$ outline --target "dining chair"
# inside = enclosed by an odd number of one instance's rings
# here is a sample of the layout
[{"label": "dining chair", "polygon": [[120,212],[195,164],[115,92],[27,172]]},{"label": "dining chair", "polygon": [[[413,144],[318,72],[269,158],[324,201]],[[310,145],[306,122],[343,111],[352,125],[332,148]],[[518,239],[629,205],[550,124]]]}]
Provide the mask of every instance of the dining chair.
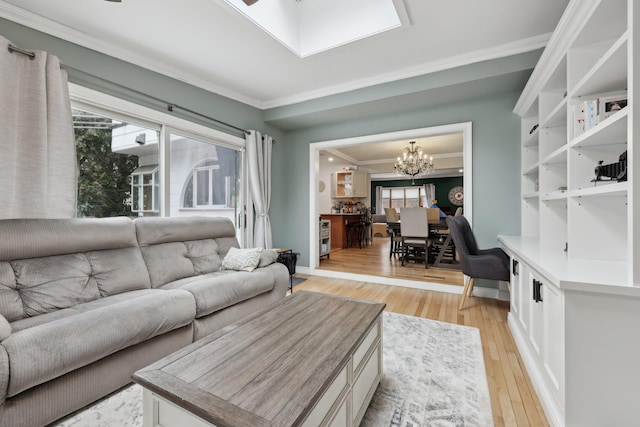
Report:
[{"label": "dining chair", "polygon": [[458,216],[447,217],[446,221],[453,239],[459,256],[461,269],[464,275],[464,287],[459,307],[459,311],[463,309],[466,297],[472,295],[475,279],[480,278],[493,280],[506,281],[510,281],[509,260],[508,256],[501,248],[479,249],[478,245],[472,230],[467,220],[462,214]]},{"label": "dining chair", "polygon": [[421,208],[400,208],[400,215],[402,219],[400,222],[401,226],[402,263],[403,267],[407,260],[423,261],[427,269],[428,263],[431,243],[429,239],[429,228],[426,208]]},{"label": "dining chair", "polygon": [[440,208],[426,208],[427,213],[427,217],[428,223],[434,224],[438,224],[440,221]]},{"label": "dining chair", "polygon": [[385,213],[387,224],[394,223],[393,227],[388,225],[388,230],[390,237],[390,244],[389,259],[394,255],[402,255],[401,238],[401,233],[396,223],[400,222],[400,216],[395,208],[385,208]]},{"label": "dining chair", "polygon": [[384,208],[387,222],[397,222],[400,220],[400,216],[395,208]]}]

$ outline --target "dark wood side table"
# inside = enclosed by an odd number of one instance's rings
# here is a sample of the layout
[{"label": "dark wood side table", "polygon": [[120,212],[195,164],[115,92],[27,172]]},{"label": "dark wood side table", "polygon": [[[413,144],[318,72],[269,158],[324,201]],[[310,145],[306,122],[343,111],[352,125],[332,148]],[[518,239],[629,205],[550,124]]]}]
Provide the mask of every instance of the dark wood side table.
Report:
[{"label": "dark wood side table", "polygon": [[290,278],[289,289],[293,294],[293,276],[295,272],[297,260],[299,253],[295,253],[292,249],[284,248],[278,248],[274,249],[278,252],[278,257],[276,261],[285,265],[289,272]]}]

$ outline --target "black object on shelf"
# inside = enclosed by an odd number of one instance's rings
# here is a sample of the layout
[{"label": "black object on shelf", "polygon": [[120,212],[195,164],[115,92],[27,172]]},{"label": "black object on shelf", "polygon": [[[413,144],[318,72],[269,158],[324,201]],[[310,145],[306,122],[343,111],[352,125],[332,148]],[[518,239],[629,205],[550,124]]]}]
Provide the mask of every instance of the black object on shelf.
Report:
[{"label": "black object on shelf", "polygon": [[[596,185],[598,181],[616,181],[620,182],[627,181],[627,151],[625,150],[619,157],[619,161],[617,162],[605,165],[603,160],[599,161],[594,171],[596,176],[592,181]],[[607,178],[609,179],[602,179]]]}]

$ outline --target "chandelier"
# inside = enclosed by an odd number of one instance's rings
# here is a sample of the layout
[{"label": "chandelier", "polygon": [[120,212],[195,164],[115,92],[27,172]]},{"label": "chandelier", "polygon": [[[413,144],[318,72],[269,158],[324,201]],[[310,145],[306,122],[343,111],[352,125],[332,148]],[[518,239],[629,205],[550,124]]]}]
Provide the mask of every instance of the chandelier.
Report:
[{"label": "chandelier", "polygon": [[434,170],[433,163],[433,157],[428,158],[428,154],[423,154],[421,146],[415,147],[415,141],[410,141],[410,147],[405,147],[403,151],[403,157],[398,157],[394,167],[394,172],[398,175],[407,175],[412,177],[412,184],[415,184],[415,177],[418,176],[430,174]]}]

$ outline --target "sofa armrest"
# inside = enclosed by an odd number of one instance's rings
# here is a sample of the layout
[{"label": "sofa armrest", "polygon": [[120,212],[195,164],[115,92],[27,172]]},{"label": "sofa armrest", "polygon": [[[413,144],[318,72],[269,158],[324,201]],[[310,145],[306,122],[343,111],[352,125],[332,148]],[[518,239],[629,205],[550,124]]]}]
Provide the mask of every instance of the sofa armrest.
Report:
[{"label": "sofa armrest", "polygon": [[0,342],[4,340],[11,335],[12,331],[11,325],[10,324],[2,314],[0,314]]}]

